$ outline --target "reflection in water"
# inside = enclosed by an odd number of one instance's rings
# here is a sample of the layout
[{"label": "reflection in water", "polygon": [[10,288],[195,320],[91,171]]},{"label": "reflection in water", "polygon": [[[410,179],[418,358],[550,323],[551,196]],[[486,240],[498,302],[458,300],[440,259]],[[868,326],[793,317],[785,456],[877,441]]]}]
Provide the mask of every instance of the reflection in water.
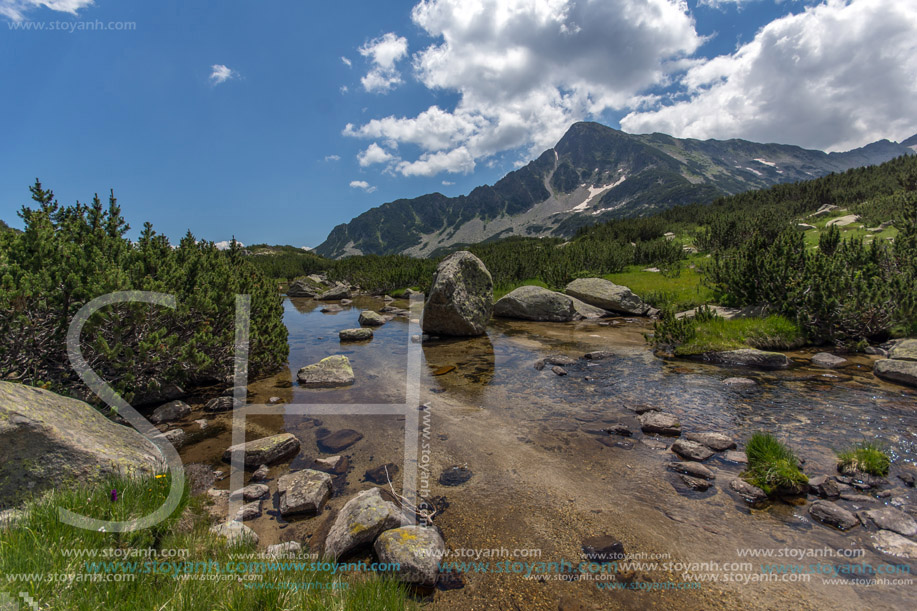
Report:
[{"label": "reflection in water", "polygon": [[322,302],[307,298],[288,298],[287,302],[291,304],[299,314],[308,314],[320,308],[324,304]]},{"label": "reflection in water", "polygon": [[495,356],[494,347],[489,337],[485,335],[480,337],[444,340],[423,343],[423,352],[426,364],[432,374],[453,367],[451,371],[433,377],[434,387],[446,391],[459,393],[466,397],[482,395],[485,387],[493,381],[495,370]]}]

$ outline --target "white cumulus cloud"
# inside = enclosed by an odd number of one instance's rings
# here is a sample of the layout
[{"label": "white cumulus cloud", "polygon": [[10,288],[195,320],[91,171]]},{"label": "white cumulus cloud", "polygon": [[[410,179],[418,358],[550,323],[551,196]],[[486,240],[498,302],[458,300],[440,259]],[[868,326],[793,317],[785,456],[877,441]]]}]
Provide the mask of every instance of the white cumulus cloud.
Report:
[{"label": "white cumulus cloud", "polygon": [[[645,89],[667,83],[671,76],[693,64],[687,58],[702,44],[684,0],[421,0],[412,11],[413,22],[435,40],[412,57],[414,78],[431,90],[458,94],[459,101],[451,111],[434,105],[414,116],[385,116],[358,126],[348,124],[343,133],[354,137],[418,145],[417,159],[400,161],[396,167],[403,175],[429,175],[441,172],[471,172],[478,161],[503,151],[524,146],[535,152],[553,145],[571,123],[611,109],[626,109],[637,103]],[[381,56],[393,66],[402,53],[399,47]]]},{"label": "white cumulus cloud", "polygon": [[362,56],[368,58],[372,66],[370,70],[360,81],[367,92],[386,93],[403,82],[400,74],[396,67],[396,63],[407,56],[408,43],[406,38],[398,36],[393,33],[388,33],[371,41],[360,47],[359,52]]},{"label": "white cumulus cloud", "polygon": [[658,131],[684,137],[707,138],[745,138],[756,141],[789,143],[826,150],[846,150],[883,138],[905,137],[914,131],[917,120],[917,2],[894,0],[827,0],[822,4],[776,20],[763,27],[754,38],[730,55],[721,56],[692,67],[683,79],[686,98],[660,108],[629,113],[620,123],[625,130],[638,133]]},{"label": "white cumulus cloud", "polygon": [[387,163],[397,158],[377,144],[376,142],[371,143],[367,149],[358,154],[357,158],[360,166],[363,167],[367,167],[374,164]]},{"label": "white cumulus cloud", "polygon": [[355,180],[348,183],[351,188],[361,189],[368,193],[373,193],[376,189],[376,187],[371,185],[367,182],[362,180]]},{"label": "white cumulus cloud", "polygon": [[214,85],[219,85],[231,79],[238,78],[239,74],[233,70],[224,65],[218,64],[212,65],[212,72],[209,78]]},{"label": "white cumulus cloud", "polygon": [[52,10],[60,12],[64,12],[76,15],[79,10],[83,8],[94,4],[93,0],[0,0],[0,15],[3,15],[15,21],[20,21],[24,18],[26,13],[40,7],[45,7]]}]

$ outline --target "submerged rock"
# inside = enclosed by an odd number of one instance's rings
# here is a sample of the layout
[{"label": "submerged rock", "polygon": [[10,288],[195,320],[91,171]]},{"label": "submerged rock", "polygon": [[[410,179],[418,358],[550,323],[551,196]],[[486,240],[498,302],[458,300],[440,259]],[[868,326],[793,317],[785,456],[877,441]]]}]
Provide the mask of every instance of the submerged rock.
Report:
[{"label": "submerged rock", "polygon": [[668,469],[677,473],[685,474],[693,477],[707,479],[711,480],[715,479],[715,473],[709,468],[697,462],[687,462],[677,461],[666,464]]},{"label": "submerged rock", "polygon": [[581,547],[583,556],[587,561],[602,563],[618,561],[625,558],[625,552],[623,544],[612,536],[606,535],[595,536],[589,537],[582,541]]},{"label": "submerged rock", "polygon": [[854,514],[830,501],[824,500],[817,500],[809,508],[809,513],[815,520],[842,530],[848,530],[856,526],[860,523]]},{"label": "submerged rock", "polygon": [[371,543],[378,535],[384,531],[396,528],[407,522],[407,517],[390,495],[379,488],[375,487],[361,492],[347,502],[339,512],[325,539],[324,553],[336,560],[363,545]]},{"label": "submerged rock", "polygon": [[595,307],[610,311],[636,315],[646,315],[652,313],[653,308],[645,303],[627,287],[617,285],[607,280],[599,278],[583,278],[574,280],[565,287],[565,293]]},{"label": "submerged rock", "polygon": [[897,533],[887,530],[880,530],[874,534],[873,538],[875,546],[878,550],[886,554],[906,559],[917,559],[917,543],[906,538]]},{"label": "submerged rock", "polygon": [[681,426],[677,418],[672,415],[655,411],[650,411],[637,416],[641,423],[641,428],[644,433],[654,433],[671,436],[677,436],[681,434]]},{"label": "submerged rock", "polygon": [[353,385],[355,380],[353,371],[348,358],[343,355],[334,355],[321,360],[317,363],[303,367],[297,372],[297,378],[301,386],[309,388],[329,388]]},{"label": "submerged rock", "polygon": [[917,535],[917,523],[912,517],[901,511],[892,507],[882,507],[884,508],[869,510],[865,512],[866,516],[872,520],[880,530],[885,530],[892,531],[904,536],[912,537]]},{"label": "submerged rock", "polygon": [[331,494],[332,488],[332,478],[327,473],[308,469],[281,476],[278,481],[278,491],[280,495],[280,512],[282,516],[304,513],[319,513]]},{"label": "submerged rock", "polygon": [[386,464],[367,470],[364,475],[365,479],[374,483],[382,485],[386,485],[390,480],[394,479],[395,475],[399,472],[399,467],[393,463],[386,463]]},{"label": "submerged rock", "polygon": [[812,357],[812,363],[817,366],[825,368],[834,368],[842,366],[848,363],[847,359],[825,352],[819,352]]},{"label": "submerged rock", "polygon": [[789,367],[789,359],[783,353],[764,351],[750,348],[732,350],[707,353],[695,357],[708,362],[728,366],[738,366],[765,369],[781,369]]},{"label": "submerged rock", "polygon": [[731,377],[723,380],[723,384],[727,386],[749,387],[758,385],[755,381],[749,378],[739,377]]},{"label": "submerged rock", "polygon": [[756,504],[765,501],[768,497],[764,491],[740,478],[736,478],[731,480],[729,485],[731,489],[743,497],[746,502],[750,504]]},{"label": "submerged rock", "polygon": [[432,286],[422,314],[421,327],[424,333],[446,336],[476,336],[483,335],[493,310],[493,282],[490,274],[480,259],[466,251],[459,251],[447,257],[437,267]]},{"label": "submerged rock", "polygon": [[206,403],[203,409],[207,412],[223,412],[232,410],[234,406],[234,400],[232,396],[220,396],[222,397],[217,397],[210,400]]},{"label": "submerged rock", "polygon": [[273,463],[295,456],[300,450],[301,444],[295,436],[289,433],[284,433],[233,446],[227,449],[223,455],[224,462],[231,462],[232,454],[239,449],[244,453],[244,466],[249,467],[256,467]]},{"label": "submerged rock", "polygon": [[393,573],[396,578],[405,583],[427,586],[436,584],[440,562],[445,552],[445,544],[437,529],[423,526],[409,525],[383,532],[375,542],[374,549],[380,563],[387,563],[398,567]]},{"label": "submerged rock", "polygon": [[457,486],[470,480],[473,474],[471,470],[465,467],[454,466],[443,471],[439,478],[439,484],[446,486]]},{"label": "submerged rock", "polygon": [[704,479],[692,477],[686,474],[679,474],[679,477],[683,483],[693,490],[702,491],[708,490],[712,485],[712,483]]},{"label": "submerged rock", "polygon": [[552,367],[552,372],[559,376],[565,376],[567,375],[567,371],[562,367],[556,365]]},{"label": "submerged rock", "polygon": [[362,434],[352,429],[343,429],[332,432],[321,430],[321,436],[317,431],[316,439],[320,449],[324,452],[337,453],[355,444],[363,438]]}]

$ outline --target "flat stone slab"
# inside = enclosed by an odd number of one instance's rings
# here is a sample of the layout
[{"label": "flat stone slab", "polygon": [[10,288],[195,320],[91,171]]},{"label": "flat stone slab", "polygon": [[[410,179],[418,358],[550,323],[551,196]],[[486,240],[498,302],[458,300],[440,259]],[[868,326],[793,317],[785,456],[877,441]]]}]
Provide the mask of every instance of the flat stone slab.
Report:
[{"label": "flat stone slab", "polygon": [[886,380],[910,386],[917,387],[917,361],[894,359],[882,359],[876,361],[874,365],[874,373],[876,376]]},{"label": "flat stone slab", "polygon": [[830,501],[824,500],[819,500],[812,503],[809,508],[809,514],[817,521],[823,523],[841,530],[848,530],[853,528],[859,524],[859,521],[854,514]]},{"label": "flat stone slab", "polygon": [[297,378],[301,386],[309,388],[332,388],[353,385],[355,380],[354,375],[349,359],[343,355],[334,355],[321,360],[317,363],[303,367],[297,372]]},{"label": "flat stone slab", "polygon": [[339,339],[342,342],[357,341],[367,341],[373,339],[374,335],[372,329],[366,328],[355,328],[353,329],[344,329],[339,332]]},{"label": "flat stone slab", "polygon": [[703,461],[713,456],[714,452],[707,447],[696,442],[683,439],[678,439],[671,445],[671,450],[683,458],[694,461]]},{"label": "flat stone slab", "polygon": [[825,352],[820,352],[812,356],[812,364],[824,368],[834,368],[843,366],[848,363],[847,359]]},{"label": "flat stone slab", "polygon": [[295,436],[289,433],[284,433],[233,446],[227,449],[223,455],[223,460],[230,463],[233,452],[241,449],[244,453],[244,466],[249,467],[257,467],[277,462],[296,455],[300,450],[301,444]]},{"label": "flat stone slab", "polygon": [[684,435],[686,439],[700,444],[718,452],[724,451],[736,448],[737,446],[734,440],[726,435],[714,432],[691,432]]},{"label": "flat stone slab", "polygon": [[644,433],[659,434],[673,436],[677,436],[681,434],[681,426],[677,418],[673,415],[655,411],[650,411],[637,416],[641,424],[641,428]]},{"label": "flat stone slab", "polygon": [[881,530],[873,535],[874,546],[880,551],[886,554],[905,559],[917,559],[917,543],[906,538],[897,533],[886,530]]},{"label": "flat stone slab", "polygon": [[889,358],[893,359],[902,360],[917,361],[917,339],[905,339],[896,342],[889,352]]},{"label": "flat stone slab", "polygon": [[284,475],[278,479],[278,491],[280,495],[280,512],[282,516],[306,513],[316,514],[321,510],[331,494],[332,488],[332,478],[326,473],[309,469]]},{"label": "flat stone slab", "polygon": [[781,353],[765,351],[749,348],[706,353],[694,358],[720,365],[747,367],[767,370],[788,368],[790,362],[787,356]]},{"label": "flat stone slab", "polygon": [[911,537],[917,535],[917,522],[909,515],[893,507],[882,507],[884,508],[870,510],[866,511],[866,516],[870,518],[876,525],[879,529],[884,530],[892,531],[904,536]]},{"label": "flat stone slab", "polygon": [[715,473],[709,468],[696,462],[686,462],[679,461],[666,464],[668,469],[677,473],[685,474],[694,477],[711,480],[715,479]]}]

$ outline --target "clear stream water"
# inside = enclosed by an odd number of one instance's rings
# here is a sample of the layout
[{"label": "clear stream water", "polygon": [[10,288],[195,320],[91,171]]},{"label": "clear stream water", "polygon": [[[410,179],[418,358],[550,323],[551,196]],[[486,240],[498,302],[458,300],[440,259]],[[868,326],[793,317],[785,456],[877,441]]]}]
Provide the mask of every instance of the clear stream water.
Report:
[{"label": "clear stream water", "polygon": [[[426,343],[422,346],[421,400],[430,406],[424,437],[430,446],[418,460],[430,469],[421,473],[427,495],[443,497],[449,506],[437,519],[451,548],[539,547],[545,559],[576,559],[582,538],[605,532],[623,540],[628,551],[666,554],[687,562],[736,562],[738,548],[862,549],[866,556],[853,562],[902,562],[874,551],[872,529],[859,528],[846,535],[812,522],[802,504],[777,502],[761,510],[750,510],[727,487],[742,468],[718,455],[704,463],[718,471],[715,486],[706,492],[691,492],[664,465],[676,457],[665,447],[672,439],[642,436],[633,408],[646,405],[677,415],[684,431],[716,431],[730,435],[740,443],[758,429],[772,432],[796,450],[810,476],[835,473],[834,452],[864,438],[883,442],[894,462],[887,488],[913,510],[917,505],[917,494],[895,477],[899,469],[917,462],[917,391],[881,382],[872,375],[871,357],[852,357],[849,366],[831,371],[809,366],[812,350],[791,353],[795,366],[785,371],[767,373],[655,358],[644,342],[647,321],[622,318],[608,322],[550,323],[495,321],[482,338]],[[340,344],[338,330],[357,327],[360,309],[380,309],[385,303],[375,298],[357,298],[339,314],[324,314],[318,301],[296,299],[283,302],[290,343],[289,370],[249,385],[249,403],[263,403],[276,396],[286,403],[403,403],[410,329],[407,318],[396,318],[376,329],[372,342]],[[913,585],[873,586],[825,583],[822,575],[812,575],[810,583],[710,583],[695,591],[605,592],[594,584],[547,578],[539,581],[493,572],[465,575],[464,588],[434,593],[436,608],[557,608],[560,600],[600,608],[733,608],[738,605],[762,608],[917,608]],[[272,467],[273,477],[288,469],[310,467],[322,454],[315,441],[316,428],[354,428],[365,438],[340,453],[349,457],[351,471],[336,478],[331,508],[338,509],[353,493],[371,485],[362,477],[365,470],[390,462],[404,467],[404,418],[389,416],[283,416],[253,418],[248,434],[295,433],[304,447],[292,464]],[[349,356],[357,382],[345,389],[313,390],[298,387],[297,370],[334,353]],[[323,516],[286,523],[267,502],[265,515],[251,523],[265,544],[294,539],[307,541],[321,529]],[[227,432],[182,449],[185,462],[203,462],[228,472],[218,458],[229,444]],[[476,473],[467,484],[449,489],[436,482],[441,470],[463,464]],[[534,369],[534,362],[552,354],[577,358],[565,376]],[[625,423],[635,432],[632,438],[611,437],[600,430],[611,423]],[[684,576],[648,569],[639,580],[661,583]],[[746,376],[758,382],[752,387],[723,385],[724,378]],[[611,350],[613,357],[593,362],[578,358],[592,350]],[[840,501],[850,510],[877,508],[889,498],[863,504]],[[823,560],[773,560],[808,564]],[[432,373],[446,367],[455,368],[440,376]],[[828,559],[836,565],[852,561]]]}]

